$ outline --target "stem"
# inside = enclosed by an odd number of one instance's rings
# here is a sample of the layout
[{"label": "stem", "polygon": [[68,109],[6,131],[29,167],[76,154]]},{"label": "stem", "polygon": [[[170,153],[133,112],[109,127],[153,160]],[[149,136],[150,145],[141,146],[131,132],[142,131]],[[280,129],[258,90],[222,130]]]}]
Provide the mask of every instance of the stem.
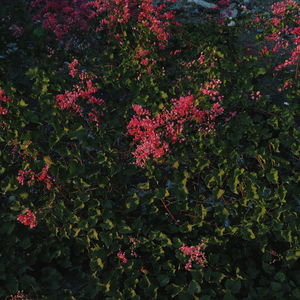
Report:
[{"label": "stem", "polygon": [[176,224],[177,224],[177,220],[176,219],[169,209],[168,208],[163,199],[159,200],[161,201],[164,207],[168,213],[171,218],[173,219]]}]

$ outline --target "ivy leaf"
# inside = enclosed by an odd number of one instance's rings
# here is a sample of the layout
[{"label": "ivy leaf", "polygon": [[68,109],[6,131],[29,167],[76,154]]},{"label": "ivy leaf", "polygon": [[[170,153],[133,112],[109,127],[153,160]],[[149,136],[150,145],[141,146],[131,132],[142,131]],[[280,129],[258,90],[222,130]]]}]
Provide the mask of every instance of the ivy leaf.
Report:
[{"label": "ivy leaf", "polygon": [[159,283],[160,286],[162,287],[168,284],[170,280],[170,279],[169,275],[165,274],[160,274],[162,275],[158,275],[157,279]]},{"label": "ivy leaf", "polygon": [[119,228],[119,232],[122,234],[127,234],[132,233],[132,229],[128,226],[126,225],[121,225]]},{"label": "ivy leaf", "polygon": [[225,287],[229,290],[234,294],[236,294],[240,291],[241,285],[241,280],[239,279],[227,279],[225,283]]},{"label": "ivy leaf", "polygon": [[277,184],[278,182],[278,171],[276,169],[272,168],[269,173],[266,174],[266,176],[269,182],[274,183],[272,184]]},{"label": "ivy leaf", "polygon": [[200,293],[201,289],[200,285],[194,280],[192,280],[189,285],[188,288],[188,292],[192,295],[196,293]]},{"label": "ivy leaf", "polygon": [[173,298],[177,296],[182,290],[183,292],[184,287],[179,285],[173,284],[173,283],[169,285],[168,285],[166,289],[169,293],[170,291],[171,298]]}]

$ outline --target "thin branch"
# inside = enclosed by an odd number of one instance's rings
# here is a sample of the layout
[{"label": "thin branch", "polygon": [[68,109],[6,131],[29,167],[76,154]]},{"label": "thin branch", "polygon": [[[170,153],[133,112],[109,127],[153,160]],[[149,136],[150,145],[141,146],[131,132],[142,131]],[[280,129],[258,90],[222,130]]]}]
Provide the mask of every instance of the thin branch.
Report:
[{"label": "thin branch", "polygon": [[161,201],[164,207],[168,213],[170,217],[174,220],[175,224],[177,224],[178,223],[176,219],[169,209],[168,208],[163,199],[159,200]]}]

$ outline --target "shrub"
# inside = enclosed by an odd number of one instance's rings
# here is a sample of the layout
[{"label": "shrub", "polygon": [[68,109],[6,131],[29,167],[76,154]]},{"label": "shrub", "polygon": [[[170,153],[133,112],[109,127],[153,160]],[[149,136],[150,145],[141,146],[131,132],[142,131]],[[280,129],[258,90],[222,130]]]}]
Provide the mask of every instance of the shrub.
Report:
[{"label": "shrub", "polygon": [[[273,5],[270,15],[259,16],[256,24],[248,19],[240,20],[241,26],[255,24],[264,30],[256,37],[262,42],[250,52],[237,43],[242,28],[223,25],[213,17],[217,12],[213,10],[211,21],[196,25],[180,23],[168,2],[162,5],[140,0],[116,1],[32,1],[18,0],[1,5],[1,38],[0,78],[1,146],[1,217],[0,234],[3,247],[0,258],[0,297],[15,299],[180,299],[300,299],[298,271],[299,249],[299,102],[298,42],[299,31],[299,5],[293,1],[285,1]],[[270,48],[270,33],[288,41],[289,47],[278,45],[286,60],[281,63]]]}]

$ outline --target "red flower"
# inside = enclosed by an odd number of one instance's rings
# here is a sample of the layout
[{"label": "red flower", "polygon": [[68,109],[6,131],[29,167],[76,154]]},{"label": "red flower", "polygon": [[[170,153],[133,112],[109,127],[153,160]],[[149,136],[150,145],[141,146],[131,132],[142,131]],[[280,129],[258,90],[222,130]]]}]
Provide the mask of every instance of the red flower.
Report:
[{"label": "red flower", "polygon": [[[150,112],[139,105],[133,105],[132,107],[136,114],[131,119],[127,127],[128,133],[133,136],[133,140],[137,145],[136,150],[132,153],[135,157],[135,164],[143,168],[151,156],[156,161],[170,151],[169,147],[169,143],[183,142],[186,138],[182,135],[184,131],[184,124],[188,121],[193,121],[204,124],[204,131],[212,131],[215,125],[214,121],[224,110],[219,103],[223,97],[217,92],[210,90],[205,90],[214,100],[218,100],[219,102],[214,103],[210,110],[199,110],[194,103],[194,97],[191,95],[177,99],[172,99],[173,107],[171,110],[164,110],[155,117],[151,117]],[[216,81],[209,87],[213,89],[218,88],[220,83],[219,81]]]},{"label": "red flower", "polygon": [[[5,96],[5,92],[4,90],[0,88],[0,101],[5,102],[10,102],[11,100],[12,99],[7,96]],[[9,112],[8,111],[7,109],[2,107],[1,105],[0,107],[0,115],[5,115]]]},{"label": "red flower", "polygon": [[0,106],[0,115],[4,115],[8,113],[8,110]]},{"label": "red flower", "polygon": [[300,36],[300,27],[297,27],[295,28],[290,32],[296,35]]},{"label": "red flower", "polygon": [[25,181],[25,179],[27,179],[27,183],[29,186],[33,184],[36,179],[35,176],[37,175],[30,169],[25,171],[21,170],[18,171],[18,175],[17,179],[19,183],[19,184],[24,185]]},{"label": "red flower", "polygon": [[89,27],[87,21],[90,16],[92,12],[88,7],[88,3],[84,0],[71,0],[67,1],[47,0],[36,0],[31,2],[31,7],[38,9],[38,13],[34,16],[33,20],[38,20],[42,21],[42,27],[53,32],[58,40],[62,40],[70,31],[79,29],[83,31],[87,31]]},{"label": "red flower", "polygon": [[125,255],[125,252],[122,252],[120,248],[119,251],[117,254],[118,258],[120,258],[122,263],[127,263],[128,260],[127,259]]},{"label": "red flower", "polygon": [[25,213],[18,216],[17,220],[26,226],[29,226],[30,228],[31,229],[37,226],[37,223],[36,216],[33,212],[28,209],[25,209]]},{"label": "red flower", "polygon": [[188,261],[185,266],[185,270],[190,271],[192,267],[192,262],[195,262],[201,265],[201,266],[205,266],[205,265],[207,261],[205,255],[202,250],[205,246],[205,244],[203,241],[200,245],[196,246],[193,246],[189,247],[184,245],[186,244],[183,244],[183,246],[179,248],[185,255],[190,256],[189,260]]},{"label": "red flower", "polygon": [[[96,97],[94,95],[99,90],[93,84],[93,79],[96,77],[83,71],[79,74],[77,68],[78,64],[78,60],[74,59],[69,65],[69,75],[72,77],[81,80],[79,85],[74,84],[71,91],[65,91],[65,93],[56,95],[56,106],[62,110],[66,110],[83,118],[89,122],[94,122],[99,127],[99,117],[104,114],[95,107],[101,107],[105,104],[104,100]],[[87,110],[85,105],[87,102],[93,106],[93,107]],[[83,117],[85,113],[88,117]]]}]

